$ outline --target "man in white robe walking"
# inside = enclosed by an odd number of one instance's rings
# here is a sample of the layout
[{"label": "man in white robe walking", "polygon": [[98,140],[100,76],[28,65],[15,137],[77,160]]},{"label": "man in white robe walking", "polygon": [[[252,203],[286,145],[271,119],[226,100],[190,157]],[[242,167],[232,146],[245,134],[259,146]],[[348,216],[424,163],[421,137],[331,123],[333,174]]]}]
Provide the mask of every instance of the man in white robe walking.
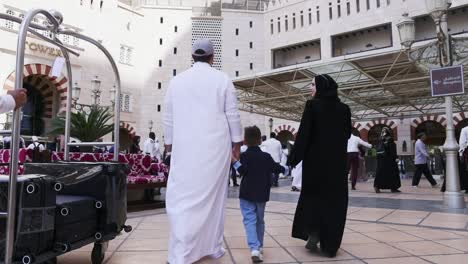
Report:
[{"label": "man in white robe walking", "polygon": [[227,75],[211,67],[213,62],[214,50],[211,41],[202,39],[196,41],[192,48],[192,56],[195,62],[192,68],[180,74],[171,81],[165,99],[164,123],[166,150],[172,153],[171,160],[171,167],[168,183],[166,198],[167,213],[170,221],[170,239],[168,260],[170,264],[191,264],[205,257],[218,258],[222,257],[226,251],[222,247],[223,241],[225,210],[225,204],[227,196],[227,182],[229,174],[231,155],[239,159],[241,143],[243,139],[236,94],[233,84]]}]

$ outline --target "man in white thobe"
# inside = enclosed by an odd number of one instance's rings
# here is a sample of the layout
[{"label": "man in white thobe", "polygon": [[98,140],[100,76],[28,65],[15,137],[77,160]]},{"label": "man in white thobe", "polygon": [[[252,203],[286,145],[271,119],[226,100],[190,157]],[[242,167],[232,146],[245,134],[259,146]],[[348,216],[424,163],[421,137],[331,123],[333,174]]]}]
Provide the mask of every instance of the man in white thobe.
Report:
[{"label": "man in white thobe", "polygon": [[227,182],[229,175],[231,156],[239,157],[241,143],[243,139],[236,94],[233,84],[227,75],[211,67],[213,62],[214,50],[211,41],[202,39],[196,41],[192,48],[192,56],[195,62],[192,68],[180,74],[172,80],[166,94],[163,119],[164,124],[166,149],[172,153],[170,174],[168,180],[166,199],[166,206],[171,228],[168,260],[170,264],[191,264],[207,256],[216,259],[224,256],[223,242],[225,207],[228,187]]},{"label": "man in white thobe", "polygon": [[160,160],[159,142],[154,132],[150,132],[149,134],[149,138],[145,140],[144,144],[143,153],[152,157],[150,158],[154,158],[158,159],[159,162]]},{"label": "man in white thobe", "polygon": [[[262,143],[262,145],[264,149],[263,151],[271,155],[271,156],[276,163],[280,164],[283,151],[282,146],[280,141],[276,139],[276,135],[273,131],[270,135],[270,139],[267,140]],[[272,175],[273,179],[273,186],[278,187],[279,175],[280,174],[274,174]]]}]

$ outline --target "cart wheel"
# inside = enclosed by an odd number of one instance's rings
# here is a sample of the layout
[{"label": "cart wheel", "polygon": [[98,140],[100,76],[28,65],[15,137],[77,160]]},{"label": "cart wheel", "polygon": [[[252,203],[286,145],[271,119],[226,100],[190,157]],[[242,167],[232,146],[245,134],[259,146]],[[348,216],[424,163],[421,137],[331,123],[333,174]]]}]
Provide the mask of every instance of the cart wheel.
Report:
[{"label": "cart wheel", "polygon": [[95,243],[92,252],[92,257],[91,255],[92,260],[92,264],[102,264],[105,257],[105,252],[106,248],[104,244],[100,243]]}]

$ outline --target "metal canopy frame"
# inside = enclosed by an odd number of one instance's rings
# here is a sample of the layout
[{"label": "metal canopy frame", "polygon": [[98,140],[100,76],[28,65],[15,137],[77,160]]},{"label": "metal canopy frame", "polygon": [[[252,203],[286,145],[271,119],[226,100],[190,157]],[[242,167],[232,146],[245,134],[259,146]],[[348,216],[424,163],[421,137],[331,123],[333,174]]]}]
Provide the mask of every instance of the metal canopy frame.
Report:
[{"label": "metal canopy frame", "polygon": [[[115,82],[116,98],[120,98],[121,87],[120,75],[116,64],[113,58],[106,48],[97,41],[91,38],[73,31],[65,30],[61,27],[63,16],[57,11],[48,11],[41,9],[34,9],[27,12],[23,19],[0,13],[0,19],[5,19],[21,24],[18,34],[17,52],[16,54],[15,89],[20,89],[23,85],[23,80],[25,49],[25,44],[28,32],[51,44],[58,46],[61,50],[65,58],[69,85],[67,92],[66,119],[65,124],[65,160],[69,161],[69,146],[114,145],[114,161],[118,162],[119,154],[120,111],[120,103],[117,99],[114,105],[114,142],[99,143],[95,142],[70,143],[72,86],[73,82],[70,58],[69,53],[79,57],[79,54],[65,47],[61,41],[57,38],[58,34],[73,36],[83,40],[95,46],[105,54],[114,72]],[[8,203],[8,212],[0,212],[0,217],[7,217],[7,222],[6,229],[5,264],[11,264],[13,261],[15,236],[16,216],[16,210],[17,206],[16,201],[18,168],[20,129],[20,119],[21,109],[16,109],[13,113],[13,125],[11,131],[0,131],[0,134],[12,134],[11,146],[11,150],[9,170]],[[32,23],[34,17],[40,15],[44,16],[49,25],[44,26]],[[51,38],[46,37],[33,30],[35,29],[49,31],[53,33]]]},{"label": "metal canopy frame", "polygon": [[[326,63],[310,63],[303,66],[274,70],[270,72],[244,78],[240,78],[233,80],[239,94],[240,108],[244,111],[290,120],[300,121],[305,104],[310,97],[309,87],[312,79],[318,74],[328,74],[336,80],[339,86],[339,95],[343,102],[351,107],[353,121],[364,121],[380,119],[396,119],[434,114],[441,114],[445,112],[444,97],[431,97],[429,71],[419,63],[411,61],[408,56],[415,56],[402,51],[393,52]],[[463,113],[468,107],[468,95],[454,96],[454,104],[457,110]],[[459,50],[460,64],[468,64],[468,41],[462,37],[464,49]],[[432,58],[433,54],[426,54],[427,45],[422,46],[419,57],[426,60]],[[468,77],[468,68],[465,67],[465,76]]]}]

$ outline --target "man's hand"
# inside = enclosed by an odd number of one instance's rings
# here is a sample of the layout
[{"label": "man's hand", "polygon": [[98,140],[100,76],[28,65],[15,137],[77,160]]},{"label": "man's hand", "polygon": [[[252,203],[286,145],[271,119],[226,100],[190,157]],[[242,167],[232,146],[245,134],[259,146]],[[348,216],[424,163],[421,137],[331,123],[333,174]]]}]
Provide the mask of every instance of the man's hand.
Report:
[{"label": "man's hand", "polygon": [[240,158],[240,148],[242,144],[241,142],[237,143],[234,143],[233,146],[232,153],[232,157],[237,160],[241,159]]},{"label": "man's hand", "polygon": [[233,154],[231,157],[231,164],[233,164],[239,160],[235,158]]},{"label": "man's hand", "polygon": [[26,104],[27,100],[27,90],[23,88],[20,89],[10,90],[6,93],[13,97],[15,101],[15,110],[18,109]]}]

